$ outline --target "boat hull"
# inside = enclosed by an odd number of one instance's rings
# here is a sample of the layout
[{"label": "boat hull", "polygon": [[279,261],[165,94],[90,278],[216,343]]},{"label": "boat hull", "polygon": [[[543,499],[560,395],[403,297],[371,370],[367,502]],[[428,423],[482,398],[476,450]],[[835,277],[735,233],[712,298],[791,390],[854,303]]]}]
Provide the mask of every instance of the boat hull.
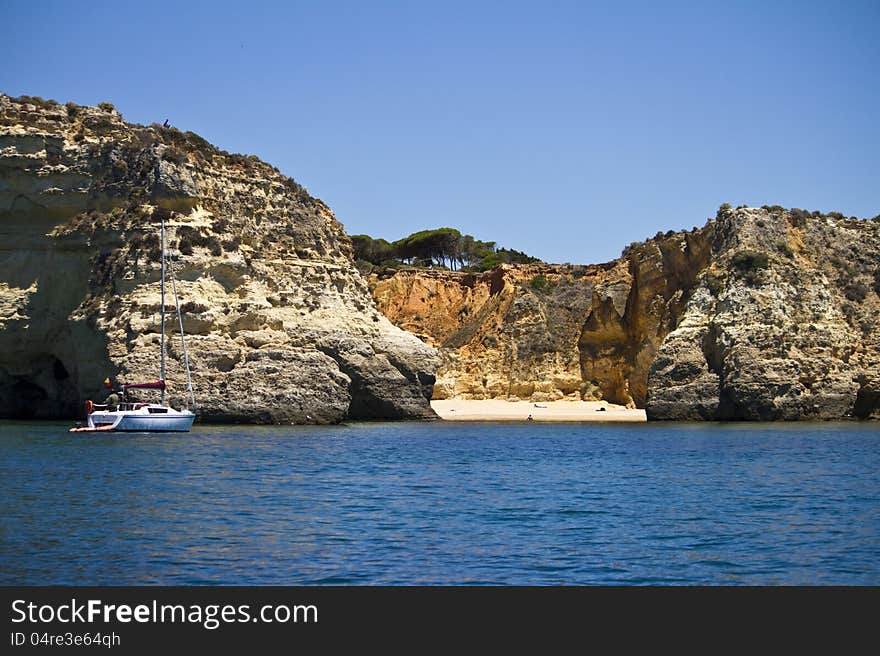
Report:
[{"label": "boat hull", "polygon": [[89,428],[93,430],[108,430],[116,432],[190,432],[196,415],[187,411],[178,411],[168,408],[161,408],[162,412],[156,412],[154,405],[152,413],[146,408],[141,410],[131,411],[104,412],[96,411],[89,415],[88,420]]},{"label": "boat hull", "polygon": [[113,431],[140,432],[189,432],[195,419],[194,415],[163,416],[159,415],[129,415],[121,419],[114,427]]}]

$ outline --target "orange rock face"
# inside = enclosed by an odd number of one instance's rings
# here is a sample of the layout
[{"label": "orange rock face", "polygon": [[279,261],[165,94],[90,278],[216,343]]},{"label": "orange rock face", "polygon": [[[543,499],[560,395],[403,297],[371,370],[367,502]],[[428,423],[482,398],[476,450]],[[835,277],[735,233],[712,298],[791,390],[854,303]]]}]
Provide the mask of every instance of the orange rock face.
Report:
[{"label": "orange rock face", "polygon": [[534,401],[603,399],[632,407],[645,405],[648,370],[664,337],[674,326],[698,273],[708,264],[711,226],[691,233],[676,233],[629,247],[620,259],[601,265],[505,265],[481,274],[426,270],[401,270],[387,277],[373,275],[369,283],[378,308],[394,323],[441,350],[442,360],[434,390],[434,399],[453,398],[473,399],[516,398]]},{"label": "orange rock face", "polygon": [[378,306],[393,322],[440,349],[442,359],[433,398],[555,400],[601,400],[645,408],[648,419],[689,420],[828,420],[850,418],[880,418],[880,331],[877,317],[880,313],[880,221],[771,206],[758,208],[722,206],[717,217],[698,230],[665,234],[627,248],[620,259],[596,266],[507,266],[479,275],[407,269],[369,283]]}]

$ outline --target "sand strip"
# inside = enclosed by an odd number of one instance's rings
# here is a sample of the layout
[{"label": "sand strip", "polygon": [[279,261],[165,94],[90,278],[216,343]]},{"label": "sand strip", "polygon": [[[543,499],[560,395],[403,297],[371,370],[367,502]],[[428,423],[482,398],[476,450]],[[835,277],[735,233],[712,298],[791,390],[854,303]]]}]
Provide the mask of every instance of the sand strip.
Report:
[{"label": "sand strip", "polygon": [[449,399],[432,401],[431,406],[442,419],[453,421],[529,421],[530,416],[532,421],[591,422],[646,422],[646,417],[644,409],[629,409],[625,407],[604,402],[560,401],[535,403],[524,401],[488,400],[465,400]]}]

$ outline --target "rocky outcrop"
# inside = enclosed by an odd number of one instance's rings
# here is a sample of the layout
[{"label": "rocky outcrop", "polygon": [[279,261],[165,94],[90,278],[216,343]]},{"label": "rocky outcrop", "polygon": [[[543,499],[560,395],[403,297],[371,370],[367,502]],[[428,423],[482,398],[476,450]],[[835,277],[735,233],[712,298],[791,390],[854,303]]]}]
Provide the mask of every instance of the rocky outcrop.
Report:
[{"label": "rocky outcrop", "polygon": [[585,266],[529,265],[506,265],[481,275],[437,271],[402,270],[389,277],[373,276],[371,285],[377,305],[392,321],[440,349],[443,358],[434,392],[436,398],[488,399],[514,397],[538,402],[562,399],[606,400],[632,407],[645,405],[648,369],[665,335],[675,327],[691,286],[708,260],[712,226],[700,231],[669,233],[648,242],[630,245],[622,258],[606,264]]},{"label": "rocky outcrop", "polygon": [[[376,310],[366,284],[351,262],[351,243],[329,209],[292,180],[255,158],[221,152],[196,135],[157,125],[147,127],[126,123],[111,106],[87,107],[0,96],[0,417],[76,417],[85,398],[102,397],[101,383],[109,374],[121,382],[157,378],[159,355],[159,217],[166,217],[198,409],[205,420],[277,423],[327,423],[349,418],[433,418],[429,405],[438,357],[434,349],[394,326]],[[184,405],[187,396],[177,322],[170,320],[168,379],[171,404]],[[170,288],[165,307],[175,316]]]},{"label": "rocky outcrop", "polygon": [[[166,218],[198,406],[205,420],[310,423],[356,418],[431,418],[428,398],[601,399],[646,409],[650,419],[821,419],[880,417],[877,313],[880,308],[880,223],[775,207],[724,209],[702,229],[667,233],[627,248],[620,259],[601,265],[507,265],[483,274],[406,270],[371,277],[372,294],[352,264],[350,242],[330,210],[293,181],[255,158],[222,152],[190,132],[127,124],[111,106],[92,108],[0,96],[0,417],[76,417],[84,400],[102,396],[101,382],[108,374],[122,382],[154,378],[159,373],[159,217]],[[168,373],[171,403],[186,402],[179,332],[170,321]]]},{"label": "rocky outcrop", "polygon": [[712,248],[712,265],[703,272],[676,329],[667,336],[650,370],[647,414],[652,419],[733,419],[766,420],[865,418],[880,415],[880,334],[877,329],[878,295],[880,288],[880,223],[835,215],[810,214],[778,208],[741,208],[719,212]]},{"label": "rocky outcrop", "polygon": [[880,304],[880,223],[777,207],[752,208],[724,209],[701,229],[662,235],[627,248],[620,259],[602,265],[582,266],[530,265],[502,267],[482,275],[408,269],[369,280],[378,307],[393,321],[442,351],[435,398],[518,398],[540,401],[560,399],[597,399],[646,408],[649,419],[730,419],[767,420],[861,418],[880,416],[880,337],[876,319]]}]

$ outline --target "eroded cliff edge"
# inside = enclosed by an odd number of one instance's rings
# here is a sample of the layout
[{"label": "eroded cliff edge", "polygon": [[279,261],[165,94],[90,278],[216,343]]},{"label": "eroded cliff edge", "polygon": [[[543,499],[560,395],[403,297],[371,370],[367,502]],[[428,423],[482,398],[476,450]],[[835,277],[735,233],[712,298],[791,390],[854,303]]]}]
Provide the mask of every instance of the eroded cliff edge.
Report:
[{"label": "eroded cliff edge", "polygon": [[676,233],[629,247],[620,259],[601,265],[505,265],[483,274],[467,274],[438,271],[403,270],[390,277],[372,276],[371,285],[377,305],[392,321],[440,349],[442,356],[434,398],[486,399],[514,397],[538,402],[564,399],[606,400],[633,407],[645,405],[647,374],[664,337],[676,326],[689,291],[710,257],[711,226],[707,229]]},{"label": "eroded cliff edge", "polygon": [[772,420],[860,418],[880,418],[880,336],[877,313],[880,308],[880,223],[839,216],[772,208],[741,208],[721,211],[716,222],[712,264],[702,274],[675,330],[667,336],[649,372],[648,417],[667,419],[729,419]]},{"label": "eroded cliff edge", "polygon": [[[327,423],[349,418],[433,418],[429,405],[438,357],[434,349],[392,324],[377,311],[365,282],[352,264],[350,241],[330,210],[292,180],[256,158],[224,153],[193,134],[154,124],[148,127],[126,123],[111,106],[89,107],[0,96],[0,417],[77,417],[84,399],[102,397],[101,382],[108,375],[127,381],[157,378],[160,328],[158,215],[168,218],[168,243],[175,256],[175,269],[199,412],[205,420],[271,423]],[[183,405],[186,391],[177,331],[171,328],[168,374],[171,404]],[[169,294],[165,303],[173,318],[173,300]]]},{"label": "eroded cliff edge", "polygon": [[880,307],[880,223],[785,209],[783,207],[724,209],[701,229],[667,233],[627,248],[620,259],[599,266],[509,265],[481,275],[411,269],[370,278],[376,304],[392,321],[440,349],[442,358],[434,398],[524,398],[535,402],[562,399],[597,399],[646,408],[651,419],[826,419],[880,416],[877,311]]}]

